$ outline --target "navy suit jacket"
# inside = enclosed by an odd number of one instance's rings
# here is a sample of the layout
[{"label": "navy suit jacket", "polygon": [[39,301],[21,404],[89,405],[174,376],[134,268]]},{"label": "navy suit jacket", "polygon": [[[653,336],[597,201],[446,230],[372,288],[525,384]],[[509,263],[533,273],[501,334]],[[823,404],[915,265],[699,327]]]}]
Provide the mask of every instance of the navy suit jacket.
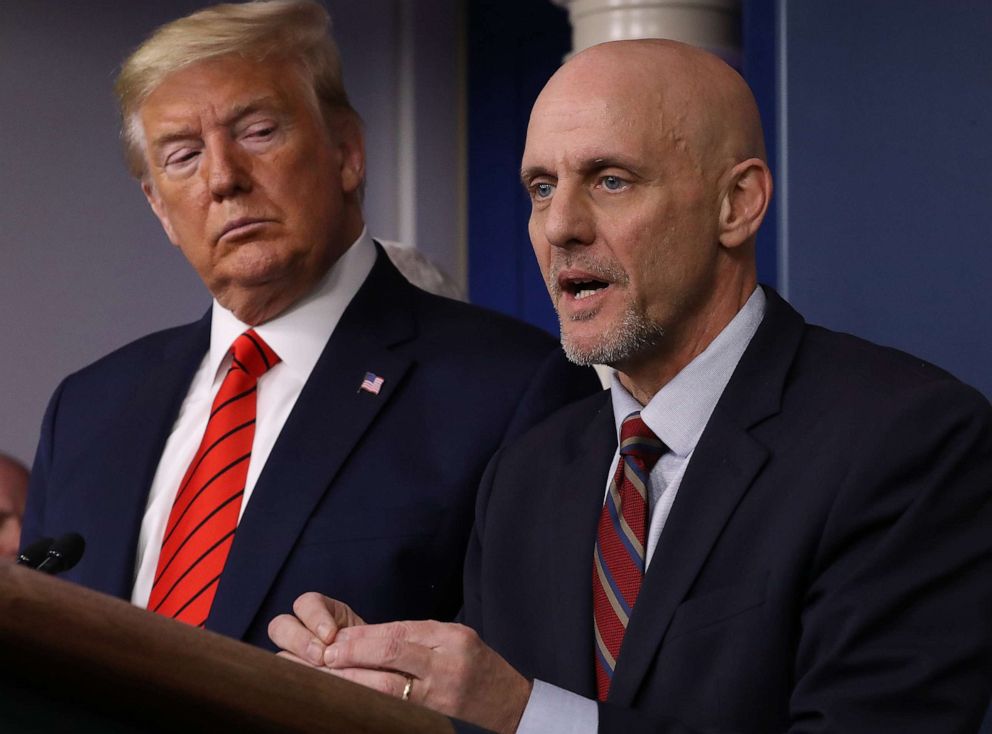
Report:
[{"label": "navy suit jacket", "polygon": [[[537,329],[481,309],[425,293],[409,284],[380,250],[374,268],[343,315],[276,442],[245,508],[206,627],[269,648],[266,625],[277,614],[289,612],[296,596],[311,589],[347,601],[368,620],[454,616],[461,603],[461,571],[479,479],[496,448],[560,406],[599,388],[594,372],[568,365],[555,341]],[[88,545],[82,561],[65,577],[108,594],[129,598],[132,589],[139,529],[154,472],[193,375],[209,345],[210,315],[196,323],[154,334],[125,347],[64,380],[47,409],[32,477],[23,532],[24,543],[70,531],[80,531]],[[379,395],[357,390],[367,370],[385,378]]]},{"label": "navy suit jacket", "polygon": [[[767,314],[733,375],[694,451],[629,622],[608,701],[599,705],[600,731],[884,734],[975,734],[992,686],[992,412],[985,398],[933,366],[904,354],[806,324],[785,302],[768,290]],[[609,466],[617,443],[611,400],[605,393],[569,406],[497,454],[484,476],[466,568],[464,620],[521,672],[593,698],[592,555]]]}]

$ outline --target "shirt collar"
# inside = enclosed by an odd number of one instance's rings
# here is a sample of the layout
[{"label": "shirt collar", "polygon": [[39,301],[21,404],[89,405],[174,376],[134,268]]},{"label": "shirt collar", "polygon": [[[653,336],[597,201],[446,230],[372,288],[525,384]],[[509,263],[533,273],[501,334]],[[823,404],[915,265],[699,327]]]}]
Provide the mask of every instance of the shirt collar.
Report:
[{"label": "shirt collar", "polygon": [[[290,371],[302,381],[306,381],[345,310],[370,272],[377,256],[376,249],[367,229],[363,229],[358,239],[341,255],[311,292],[286,311],[269,321],[254,327],[255,331],[282,359],[279,368]],[[240,321],[233,313],[222,306],[214,299],[212,310],[209,368],[215,379],[234,340],[242,333],[252,327]]]},{"label": "shirt collar", "polygon": [[646,406],[642,406],[622,385],[616,373],[612,375],[611,393],[618,440],[623,419],[632,412],[640,410],[642,419],[673,453],[684,458],[692,452],[739,361],[764,316],[767,298],[758,286],[743,307],[713,341],[656,394]]}]

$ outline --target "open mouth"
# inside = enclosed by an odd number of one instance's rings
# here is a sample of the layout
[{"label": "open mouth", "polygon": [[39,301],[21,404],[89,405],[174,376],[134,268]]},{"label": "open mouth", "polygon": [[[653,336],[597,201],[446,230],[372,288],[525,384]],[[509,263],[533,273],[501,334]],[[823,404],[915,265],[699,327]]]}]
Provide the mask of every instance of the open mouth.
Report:
[{"label": "open mouth", "polygon": [[609,282],[591,278],[567,278],[560,280],[559,284],[563,292],[568,294],[577,301],[585,299],[596,294],[609,286]]}]

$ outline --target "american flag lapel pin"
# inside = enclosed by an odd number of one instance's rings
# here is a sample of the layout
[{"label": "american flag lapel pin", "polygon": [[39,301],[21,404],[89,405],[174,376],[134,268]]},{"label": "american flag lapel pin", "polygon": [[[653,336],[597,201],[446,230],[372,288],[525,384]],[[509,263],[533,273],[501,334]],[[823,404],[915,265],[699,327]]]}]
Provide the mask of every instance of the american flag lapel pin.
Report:
[{"label": "american flag lapel pin", "polygon": [[360,386],[359,391],[365,391],[377,396],[380,392],[384,382],[384,378],[371,372],[366,372]]}]

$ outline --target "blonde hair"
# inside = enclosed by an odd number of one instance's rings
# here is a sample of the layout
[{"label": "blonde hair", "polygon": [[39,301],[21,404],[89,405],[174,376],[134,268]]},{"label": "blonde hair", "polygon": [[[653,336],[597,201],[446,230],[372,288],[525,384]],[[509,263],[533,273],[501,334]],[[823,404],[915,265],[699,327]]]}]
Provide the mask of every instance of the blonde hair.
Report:
[{"label": "blonde hair", "polygon": [[121,133],[126,160],[131,173],[140,179],[145,173],[142,129],[136,114],[142,103],[168,75],[192,64],[229,55],[236,55],[252,61],[283,59],[297,62],[313,95],[313,100],[329,130],[334,113],[343,112],[358,117],[350,104],[343,84],[339,52],[330,34],[330,18],[322,6],[310,0],[256,0],[252,2],[222,4],[209,7],[161,26],[124,61],[115,84],[121,115]]}]

